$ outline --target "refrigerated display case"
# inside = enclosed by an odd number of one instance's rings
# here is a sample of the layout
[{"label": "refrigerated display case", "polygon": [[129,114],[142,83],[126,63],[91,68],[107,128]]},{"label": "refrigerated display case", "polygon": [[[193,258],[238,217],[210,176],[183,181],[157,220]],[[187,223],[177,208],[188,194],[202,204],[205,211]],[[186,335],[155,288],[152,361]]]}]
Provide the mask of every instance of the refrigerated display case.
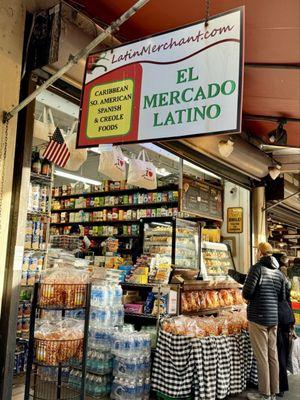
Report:
[{"label": "refrigerated display case", "polygon": [[190,221],[181,219],[176,219],[175,238],[175,264],[176,268],[185,269],[199,269],[199,242],[200,238],[199,231],[199,226],[197,222]]},{"label": "refrigerated display case", "polygon": [[203,279],[223,279],[228,277],[228,269],[235,269],[233,258],[231,252],[230,247],[224,243],[202,242],[201,247],[201,274],[203,277]]},{"label": "refrigerated display case", "polygon": [[199,248],[200,236],[199,225],[197,222],[176,218],[170,218],[160,219],[145,219],[141,220],[141,247],[142,253],[156,259],[163,263],[175,266],[174,268],[199,270]]}]

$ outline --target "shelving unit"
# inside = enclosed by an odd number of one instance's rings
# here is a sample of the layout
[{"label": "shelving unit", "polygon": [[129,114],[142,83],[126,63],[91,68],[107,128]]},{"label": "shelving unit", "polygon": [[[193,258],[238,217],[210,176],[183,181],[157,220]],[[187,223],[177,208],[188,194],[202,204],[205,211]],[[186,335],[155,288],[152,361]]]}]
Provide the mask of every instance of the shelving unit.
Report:
[{"label": "shelving unit", "polygon": [[93,207],[83,207],[75,208],[55,209],[51,209],[52,213],[72,212],[81,211],[86,211],[90,212],[95,211],[100,211],[104,209],[122,208],[123,209],[138,209],[148,207],[146,208],[167,207],[171,207],[176,205],[179,203],[176,201],[172,201],[168,202],[153,203],[145,204],[147,203],[139,204],[129,204],[123,205],[125,204],[106,205]]},{"label": "shelving unit", "polygon": [[[62,285],[48,284],[49,290],[43,288],[41,283],[35,283],[30,321],[29,351],[28,352],[28,364],[26,374],[25,394],[24,400],[84,400],[85,396],[86,354],[87,356],[90,306],[91,284],[67,285],[72,287],[76,293],[76,286],[80,287],[80,293],[82,293],[82,287],[85,286],[85,291],[82,305],[76,307],[58,304],[53,304],[53,298],[51,301],[51,306],[41,303],[41,292],[48,294],[52,293],[50,289],[55,293],[55,286],[62,287]],[[41,310],[57,311],[61,312],[61,318],[65,317],[66,311],[79,310],[85,311],[84,322],[84,333],[82,347],[81,370],[82,371],[80,391],[68,386],[67,381],[64,380],[63,375],[66,369],[73,368],[73,363],[70,357],[65,362],[49,363],[40,361],[38,357],[46,358],[46,344],[42,344],[51,341],[48,339],[36,339],[35,334],[36,318],[39,314]],[[58,379],[51,381],[40,379],[40,368],[53,369]],[[63,351],[64,346],[63,342],[81,341],[81,339],[61,340],[61,351]],[[57,343],[60,340],[52,340]],[[55,355],[60,357],[60,354]]]},{"label": "shelving unit", "polygon": [[[26,243],[25,243],[23,256],[25,260],[26,255],[28,255],[28,271],[22,271],[22,281],[20,287],[20,292],[27,289],[31,291],[30,299],[25,300],[20,298],[19,305],[30,304],[31,306],[33,293],[34,284],[23,284],[25,272],[28,276],[26,279],[38,279],[38,276],[33,275],[39,273],[30,270],[31,266],[30,264],[31,260],[35,259],[39,256],[43,258],[43,262],[41,266],[42,270],[47,261],[47,257],[50,229],[51,201],[52,186],[53,180],[53,175],[48,176],[31,172],[30,177],[30,184],[47,187],[47,194],[45,199],[46,203],[45,211],[35,210],[27,210],[27,221],[33,221],[33,224],[42,221],[46,227],[43,231],[43,243],[38,243],[38,246],[43,248],[27,248]],[[27,332],[23,331],[23,325],[25,325],[27,320],[29,326],[29,316],[23,316],[18,316],[18,326],[20,322],[22,318],[22,331],[21,335],[27,335]],[[17,336],[17,346],[20,341],[29,342],[26,336]],[[24,374],[26,372],[21,370],[20,374]],[[16,360],[18,354],[16,351]],[[14,374],[18,375],[19,373]],[[32,276],[28,275],[32,274]],[[26,355],[24,355],[25,359]]]},{"label": "shelving unit", "polygon": [[178,185],[174,184],[169,184],[171,185],[166,185],[157,187],[157,189],[150,190],[139,188],[134,188],[121,190],[107,191],[103,191],[75,194],[61,195],[57,196],[55,194],[52,198],[57,200],[64,199],[72,198],[87,197],[95,197],[112,196],[116,196],[139,193],[155,193],[163,191],[167,191],[178,190]]}]

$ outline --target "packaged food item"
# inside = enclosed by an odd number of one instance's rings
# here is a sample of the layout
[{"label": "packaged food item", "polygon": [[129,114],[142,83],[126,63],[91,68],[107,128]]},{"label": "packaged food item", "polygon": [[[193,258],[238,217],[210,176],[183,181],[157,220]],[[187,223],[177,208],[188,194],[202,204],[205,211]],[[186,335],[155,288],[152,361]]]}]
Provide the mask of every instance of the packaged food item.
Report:
[{"label": "packaged food item", "polygon": [[218,292],[214,290],[206,290],[205,293],[206,307],[209,308],[218,308],[220,304],[219,305],[219,301]]},{"label": "packaged food item", "polygon": [[69,318],[51,321],[47,320],[37,320],[37,327],[34,334],[35,342],[35,359],[40,362],[49,365],[57,365],[60,363],[68,363],[71,359],[80,360],[82,356],[83,342],[84,333],[83,328],[83,321]]}]

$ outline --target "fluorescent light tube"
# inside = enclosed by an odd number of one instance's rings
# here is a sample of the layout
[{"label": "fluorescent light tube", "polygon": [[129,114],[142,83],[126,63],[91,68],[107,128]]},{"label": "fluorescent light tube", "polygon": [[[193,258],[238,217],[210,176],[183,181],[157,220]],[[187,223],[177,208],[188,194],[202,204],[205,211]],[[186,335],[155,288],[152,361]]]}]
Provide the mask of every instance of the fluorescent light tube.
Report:
[{"label": "fluorescent light tube", "polygon": [[55,170],[54,173],[54,175],[58,176],[75,181],[83,182],[84,183],[94,185],[102,185],[102,182],[95,180],[72,174],[59,170]]}]

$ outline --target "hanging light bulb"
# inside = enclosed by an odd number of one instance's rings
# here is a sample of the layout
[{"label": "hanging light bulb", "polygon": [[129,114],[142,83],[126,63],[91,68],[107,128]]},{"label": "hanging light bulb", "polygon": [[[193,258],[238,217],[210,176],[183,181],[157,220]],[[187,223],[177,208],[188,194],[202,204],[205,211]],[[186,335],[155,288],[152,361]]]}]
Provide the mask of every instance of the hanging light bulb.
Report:
[{"label": "hanging light bulb", "polygon": [[284,125],[288,122],[284,119],[280,119],[278,122],[278,125],[276,129],[271,131],[268,135],[270,143],[276,145],[286,145],[287,143],[287,132],[284,128]]},{"label": "hanging light bulb", "polygon": [[234,143],[232,139],[230,138],[227,140],[220,140],[220,142],[218,144],[218,150],[221,156],[225,158],[228,158],[232,153],[234,149]]},{"label": "hanging light bulb", "polygon": [[269,168],[269,174],[274,181],[280,174],[281,172],[281,166],[277,164],[277,165],[270,167]]}]

